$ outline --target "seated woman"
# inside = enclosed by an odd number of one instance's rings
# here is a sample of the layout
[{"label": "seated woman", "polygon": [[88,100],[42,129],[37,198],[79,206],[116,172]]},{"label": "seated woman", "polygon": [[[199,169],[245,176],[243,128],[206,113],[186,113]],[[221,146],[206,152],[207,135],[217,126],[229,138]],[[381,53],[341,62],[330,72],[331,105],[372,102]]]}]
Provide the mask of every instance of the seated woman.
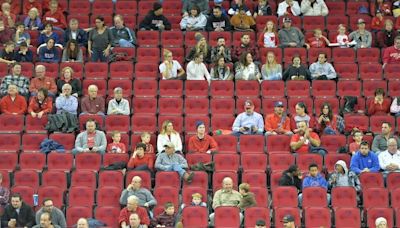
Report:
[{"label": "seated woman", "polygon": [[62,88],[64,84],[70,84],[72,88],[71,95],[77,97],[77,98],[81,96],[82,96],[82,90],[81,83],[79,79],[73,78],[74,71],[73,70],[71,67],[64,67],[61,72],[61,76],[60,79],[57,80],[57,89],[59,94],[63,93],[62,92]]},{"label": "seated woman", "polygon": [[55,40],[51,38],[49,38],[46,43],[46,46],[40,48],[39,51],[39,58],[40,62],[54,63],[58,63],[60,59],[59,51],[55,45]]},{"label": "seated woman", "polygon": [[180,135],[177,131],[174,130],[173,124],[170,120],[166,120],[162,123],[162,127],[160,133],[157,138],[157,149],[158,153],[160,153],[164,151],[164,146],[168,143],[173,143],[176,151],[182,151],[182,143]]},{"label": "seated woman", "polygon": [[265,64],[263,65],[262,66],[261,71],[262,79],[265,80],[282,80],[282,65],[276,62],[276,58],[274,52],[270,51],[267,54],[267,59]]},{"label": "seated woman", "polygon": [[291,80],[311,80],[311,74],[307,67],[303,65],[301,65],[301,60],[300,56],[294,56],[292,59],[292,64],[287,68],[283,74],[283,79],[284,81]]},{"label": "seated woman", "polygon": [[28,110],[29,114],[34,118],[42,118],[42,116],[52,112],[53,105],[52,98],[48,97],[48,93],[47,89],[43,88],[41,88],[40,90],[39,88],[37,95],[31,98],[29,103]]},{"label": "seated woman", "polygon": [[211,80],[232,80],[233,78],[233,74],[229,66],[225,63],[225,59],[224,56],[221,55],[217,57],[213,67],[212,68],[210,73],[211,77]]},{"label": "seated woman", "polygon": [[318,129],[320,133],[320,134],[324,134],[333,135],[338,133],[336,129],[337,129],[337,119],[336,115],[333,114],[331,106],[329,103],[326,102],[322,104],[321,109],[320,115],[317,120],[318,124]]},{"label": "seated woman", "polygon": [[390,107],[390,112],[397,117],[400,116],[400,97],[395,97],[392,102],[392,103]]},{"label": "seated woman", "polygon": [[205,15],[201,12],[199,7],[197,5],[193,5],[188,16],[184,16],[181,21],[180,24],[180,26],[181,30],[194,31],[204,30],[206,26],[207,22],[207,19]]},{"label": "seated woman", "polygon": [[384,98],[384,96],[385,94],[383,89],[381,88],[377,88],[375,91],[375,95],[374,99],[370,99],[368,103],[368,113],[370,116],[375,115],[387,115],[389,114],[390,106],[390,100]]},{"label": "seated woman", "polygon": [[197,42],[195,46],[190,51],[187,57],[186,56],[186,61],[188,61],[188,62],[193,60],[195,55],[200,53],[203,54],[204,60],[207,64],[211,63],[211,55],[212,49],[207,43],[207,42],[206,38],[199,32],[195,34],[195,38]]},{"label": "seated woman", "polygon": [[96,62],[98,61],[102,62],[106,62],[108,57],[109,56],[111,52],[111,48],[113,40],[113,36],[111,30],[105,25],[105,21],[103,16],[97,16],[95,20],[96,24],[95,28],[93,28],[89,33],[88,44],[88,53],[90,58],[92,62]]},{"label": "seated woman", "polygon": [[258,44],[259,48],[265,47],[266,48],[274,48],[278,47],[279,41],[279,39],[274,22],[272,20],[268,20],[270,21],[267,21],[266,25],[259,37]]},{"label": "seated woman", "polygon": [[83,62],[83,56],[82,51],[79,46],[77,41],[73,39],[71,39],[66,45],[65,49],[63,51],[62,58],[62,62]]},{"label": "seated woman", "polygon": [[261,74],[258,67],[253,61],[253,57],[251,53],[249,52],[243,52],[240,58],[240,60],[237,64],[235,68],[235,72],[236,72],[235,76],[235,80],[256,80],[260,81],[261,77]]},{"label": "seated woman", "polygon": [[25,29],[30,30],[38,30],[42,29],[43,25],[40,18],[38,9],[34,7],[29,10],[28,15],[24,20],[24,23]]},{"label": "seated woman", "polygon": [[164,62],[160,64],[159,69],[163,79],[184,79],[185,73],[185,71],[177,60],[173,60],[173,56],[171,51],[165,49],[163,50]]},{"label": "seated woman", "polygon": [[293,132],[296,133],[297,127],[297,123],[303,121],[305,121],[307,125],[309,128],[313,128],[314,126],[314,121],[312,117],[308,114],[307,106],[302,102],[298,102],[295,107],[295,112],[297,112],[293,115],[290,124],[291,122],[291,127]]},{"label": "seated woman", "polygon": [[203,62],[203,54],[199,53],[197,55],[196,53],[194,60],[190,61],[187,65],[187,71],[186,69],[187,75],[187,80],[206,80],[210,82],[210,75],[206,66]]},{"label": "seated woman", "polygon": [[41,45],[46,43],[48,39],[52,38],[55,42],[55,44],[59,44],[60,39],[58,35],[58,34],[53,31],[53,27],[52,24],[46,24],[44,29],[41,32],[38,39],[38,44]]}]

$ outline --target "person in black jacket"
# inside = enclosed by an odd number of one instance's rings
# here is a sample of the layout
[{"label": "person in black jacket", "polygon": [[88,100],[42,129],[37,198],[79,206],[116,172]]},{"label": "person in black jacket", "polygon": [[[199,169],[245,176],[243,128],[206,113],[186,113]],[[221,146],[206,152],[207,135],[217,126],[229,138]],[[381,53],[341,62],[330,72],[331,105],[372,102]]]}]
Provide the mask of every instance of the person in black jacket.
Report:
[{"label": "person in black jacket", "polygon": [[224,31],[231,31],[231,26],[229,18],[225,15],[222,14],[222,10],[220,6],[215,6],[213,10],[213,14],[208,17],[206,28],[207,31],[215,31],[219,32]]},{"label": "person in black jacket", "polygon": [[279,186],[293,186],[297,188],[298,192],[301,192],[302,188],[302,175],[297,165],[291,165],[288,169],[284,171],[279,181]]},{"label": "person in black jacket", "polygon": [[161,4],[157,2],[156,1],[153,5],[153,10],[150,11],[139,25],[140,30],[171,30],[171,24],[168,20],[163,14],[163,9]]},{"label": "person in black jacket", "polygon": [[308,68],[305,66],[301,64],[301,57],[296,55],[292,59],[292,64],[284,71],[283,75],[283,79],[284,81],[291,80],[311,80],[311,74]]},{"label": "person in black jacket", "polygon": [[33,62],[33,54],[31,50],[30,51],[26,42],[22,42],[20,45],[19,49],[16,53],[16,61],[19,62]]},{"label": "person in black jacket", "polygon": [[[4,213],[1,220],[2,226],[3,227],[12,227],[10,228],[19,227],[32,227],[35,223],[35,215],[33,209],[23,201],[21,195],[18,193],[14,193],[11,197],[11,204],[10,204],[5,208]],[[16,211],[18,210],[19,212]]]},{"label": "person in black jacket", "polygon": [[69,40],[74,39],[77,41],[80,47],[87,47],[88,39],[88,34],[83,29],[79,28],[79,23],[77,19],[74,18],[69,21],[69,27],[65,30],[64,35],[64,43],[67,44]]}]

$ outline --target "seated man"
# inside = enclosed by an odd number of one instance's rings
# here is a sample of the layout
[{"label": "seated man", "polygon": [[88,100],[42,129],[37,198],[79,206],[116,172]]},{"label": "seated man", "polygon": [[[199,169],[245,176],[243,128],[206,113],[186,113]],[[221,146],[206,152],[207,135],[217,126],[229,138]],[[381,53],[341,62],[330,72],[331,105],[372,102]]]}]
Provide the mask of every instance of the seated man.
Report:
[{"label": "seated man", "polygon": [[182,155],[175,153],[175,145],[170,142],[165,145],[164,144],[165,152],[158,155],[155,163],[155,167],[157,170],[164,171],[174,171],[178,172],[179,176],[186,181],[186,182],[191,183],[192,180],[195,172],[191,172],[184,170],[189,168],[186,160]]},{"label": "seated man", "polygon": [[147,211],[145,208],[139,206],[138,202],[139,202],[137,197],[133,195],[132,195],[128,197],[127,202],[127,206],[123,208],[120,212],[118,220],[120,225],[120,227],[128,227],[130,215],[133,214],[138,214],[140,219],[141,219],[141,223],[139,224],[142,224],[144,228],[147,228],[150,224],[150,220],[148,216]]},{"label": "seated man", "polygon": [[387,144],[388,139],[392,138],[396,139],[398,148],[399,150],[400,142],[399,138],[392,133],[392,127],[390,123],[388,122],[382,122],[382,133],[380,134],[375,135],[375,136],[373,140],[371,148],[374,153],[378,154],[388,149],[388,142]]},{"label": "seated man", "polygon": [[214,47],[212,47],[211,54],[211,61],[214,63],[218,61],[221,55],[222,56],[223,56],[225,61],[227,62],[231,62],[231,49],[227,46],[226,45],[225,38],[223,37],[218,37],[217,40],[217,45]]},{"label": "seated man", "polygon": [[385,171],[383,172],[385,176],[389,173],[392,172],[399,172],[400,170],[400,152],[397,148],[397,140],[393,138],[390,138],[387,142],[388,146],[387,150],[384,151],[378,155],[379,164],[381,168],[381,169]]},{"label": "seated man", "polygon": [[200,121],[197,121],[196,124],[197,134],[193,136],[189,139],[188,151],[190,152],[201,153],[206,153],[210,154],[212,152],[217,152],[218,148],[218,145],[214,138],[206,133],[205,130],[205,126],[204,122]]},{"label": "seated man", "polygon": [[0,107],[1,113],[6,114],[18,115],[22,115],[26,113],[27,109],[27,103],[26,99],[22,96],[18,94],[18,88],[16,85],[10,84],[8,87],[8,95],[3,97],[0,101]]},{"label": "seated man", "polygon": [[65,111],[75,115],[77,114],[78,102],[77,98],[76,97],[71,95],[72,89],[72,88],[70,84],[64,84],[62,88],[62,93],[56,98],[56,102],[57,114],[59,114]]},{"label": "seated man", "polygon": [[12,84],[17,86],[18,88],[18,93],[23,96],[27,98],[29,97],[29,87],[30,83],[28,78],[22,75],[22,69],[21,64],[17,63],[15,63],[12,68],[12,73],[4,77],[1,83],[0,88],[0,96],[4,96],[7,95],[8,91],[8,86]]},{"label": "seated man", "polygon": [[239,8],[239,13],[232,16],[232,17],[230,20],[231,25],[233,26],[236,31],[254,31],[255,29],[256,23],[252,16],[247,15],[245,10],[242,5]]},{"label": "seated man", "polygon": [[213,14],[211,14],[208,18],[206,28],[207,31],[215,31],[219,32],[226,31],[230,31],[231,29],[230,21],[228,17],[222,13],[222,8],[219,6],[215,6],[213,10]]},{"label": "seated man", "polygon": [[11,197],[11,202],[9,205],[5,207],[4,214],[2,215],[1,222],[1,227],[32,227],[35,223],[35,215],[33,210],[29,205],[24,202],[23,201],[21,195],[18,193],[14,193]]},{"label": "seated man", "polygon": [[72,151],[74,154],[92,152],[104,154],[107,146],[107,141],[104,132],[97,130],[96,129],[96,124],[94,120],[89,119],[86,123],[86,131],[84,131],[78,134],[75,141],[75,147]]},{"label": "seated man", "polygon": [[[61,226],[53,224],[52,220],[53,218],[49,212],[43,212],[39,217],[39,222],[36,223],[38,224],[32,227],[33,228],[61,228]],[[65,226],[62,227],[66,227],[66,224]]]},{"label": "seated man", "polygon": [[115,46],[124,47],[132,47],[136,46],[136,40],[135,33],[129,28],[124,25],[123,15],[118,14],[114,16],[114,27],[110,28],[113,35],[114,41],[115,42],[113,42]]},{"label": "seated man", "polygon": [[161,30],[159,31],[166,30],[171,30],[171,24],[168,20],[163,14],[163,9],[161,4],[157,2],[156,1],[153,5],[153,10],[152,10],[148,13],[140,24],[139,26],[140,30]]},{"label": "seated man", "polygon": [[287,135],[291,135],[293,134],[291,130],[290,129],[290,119],[284,111],[284,107],[283,102],[279,101],[276,101],[274,105],[274,113],[267,115],[267,116],[265,120],[265,125],[266,135],[278,135],[282,134]]},{"label": "seated man", "polygon": [[146,154],[145,153],[146,148],[146,144],[142,143],[138,143],[136,146],[135,150],[127,165],[128,170],[129,169],[138,170],[142,170],[152,172],[153,170],[154,163],[154,159],[152,155]]},{"label": "seated man", "polygon": [[325,53],[320,53],[318,56],[318,61],[311,64],[309,69],[311,73],[311,76],[313,80],[325,80],[329,79],[329,80],[338,78],[335,70],[331,63],[327,62],[327,54]]},{"label": "seated man", "polygon": [[98,93],[98,87],[95,85],[91,85],[88,87],[88,91],[89,95],[84,97],[81,101],[81,114],[95,114],[104,115],[105,111],[105,102],[103,97],[99,96],[98,97],[97,91]]},{"label": "seated man", "polygon": [[283,28],[278,32],[279,40],[281,43],[281,47],[285,48],[286,47],[303,47],[305,43],[305,40],[304,35],[301,31],[301,30],[295,27],[292,27],[292,22],[291,18],[287,17],[283,17]]},{"label": "seated man", "polygon": [[9,65],[14,64],[16,61],[16,53],[14,49],[15,47],[15,45],[13,41],[9,41],[5,43],[5,47],[4,49],[0,51],[0,63],[5,63]]},{"label": "seated man", "polygon": [[151,222],[152,227],[176,227],[177,215],[175,212],[174,204],[172,202],[168,202],[164,204],[164,211],[153,219]]},{"label": "seated man", "polygon": [[291,149],[296,153],[302,154],[307,153],[317,153],[321,155],[321,156],[325,156],[326,152],[323,148],[320,148],[321,142],[319,136],[308,127],[306,121],[300,121],[297,124],[298,129],[296,130],[296,134],[292,135],[290,145]]},{"label": "seated man", "polygon": [[[306,188],[311,187],[321,187],[327,190],[328,190],[328,184],[325,178],[320,174],[318,169],[318,165],[314,163],[313,163],[309,165],[309,176],[308,176],[304,178],[302,188],[304,192],[305,187]],[[299,203],[299,207],[303,206],[302,205],[303,194],[299,194],[298,199]],[[329,205],[330,201],[330,194],[327,193],[327,205]]]},{"label": "seated man", "polygon": [[377,156],[374,152],[369,150],[369,146],[368,142],[363,141],[360,145],[360,150],[356,152],[356,154],[352,156],[352,158],[350,164],[350,170],[357,174],[358,175],[365,172],[379,172],[380,168],[379,161]]},{"label": "seated man", "polygon": [[86,218],[79,218],[76,225],[77,228],[89,228],[89,226],[88,222]]},{"label": "seated man", "polygon": [[121,87],[116,87],[114,90],[114,99],[111,99],[108,104],[108,108],[107,113],[109,115],[129,115],[130,113],[130,108],[128,100],[123,98],[123,91]]},{"label": "seated man", "polygon": [[279,186],[293,186],[297,188],[298,192],[301,192],[302,188],[302,174],[297,165],[291,165],[288,169],[284,171],[279,181]]},{"label": "seated man", "polygon": [[263,117],[258,113],[254,111],[254,104],[251,100],[247,100],[245,103],[244,107],[245,111],[237,116],[233,124],[232,130],[234,135],[239,136],[243,134],[254,135],[254,134],[258,135],[263,134],[264,130],[264,124]]},{"label": "seated man", "polygon": [[361,184],[357,175],[353,172],[348,170],[346,163],[342,160],[338,160],[335,165],[335,170],[334,172],[330,174],[328,182],[329,188],[332,189],[336,187],[354,187],[357,192],[361,192]]},{"label": "seated man", "polygon": [[134,176],[131,181],[131,182],[127,187],[127,188],[122,191],[120,198],[120,204],[122,205],[126,205],[128,197],[133,195],[137,197],[139,202],[139,205],[148,209],[152,207],[157,205],[157,201],[149,190],[143,187],[142,186],[142,178],[138,176]]},{"label": "seated man", "polygon": [[50,217],[49,219],[52,224],[53,225],[57,227],[67,227],[66,222],[66,220],[64,214],[61,210],[57,208],[53,205],[53,201],[49,198],[47,198],[43,200],[43,207],[36,212],[36,222],[37,224],[41,224],[41,222],[43,214],[47,214],[51,216]]},{"label": "seated man", "polygon": [[15,57],[17,62],[33,62],[33,52],[28,48],[28,44],[26,42],[22,42],[19,47],[19,48],[16,53],[16,57]]},{"label": "seated man", "polygon": [[74,18],[69,21],[69,27],[65,30],[64,35],[64,41],[65,45],[69,40],[73,39],[77,41],[80,47],[86,47],[87,45],[88,39],[88,35],[83,29],[79,28],[79,23],[77,19]]},{"label": "seated man", "polygon": [[38,65],[35,67],[35,71],[36,77],[32,79],[30,84],[29,89],[31,96],[35,96],[40,88],[46,88],[50,97],[54,98],[57,93],[57,87],[54,79],[49,77],[46,77],[46,67],[43,65]]}]

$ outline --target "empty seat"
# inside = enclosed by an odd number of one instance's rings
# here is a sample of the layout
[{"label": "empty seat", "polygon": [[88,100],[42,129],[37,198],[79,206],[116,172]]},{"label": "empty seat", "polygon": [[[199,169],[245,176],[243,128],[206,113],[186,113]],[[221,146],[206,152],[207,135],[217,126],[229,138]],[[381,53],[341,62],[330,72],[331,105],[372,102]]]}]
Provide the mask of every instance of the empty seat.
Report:
[{"label": "empty seat", "polygon": [[67,189],[67,176],[65,172],[57,170],[50,170],[42,173],[41,181],[41,185],[44,186],[55,186],[63,189]]},{"label": "empty seat", "polygon": [[331,194],[331,203],[333,208],[346,207],[357,207],[357,194],[356,190],[352,187],[336,187],[332,189]]},{"label": "empty seat", "polygon": [[136,114],[134,115],[133,115],[131,120],[132,126],[132,131],[136,132],[134,133],[145,132],[149,132],[151,133],[156,132],[157,128],[157,121],[155,115],[141,114]]},{"label": "empty seat", "polygon": [[[152,62],[137,62],[135,66],[135,77],[138,79],[154,79],[158,78],[158,64],[156,64]],[[158,61],[159,60],[155,61],[153,61],[157,63]],[[156,93],[151,94],[154,96]],[[156,83],[156,81],[153,81],[153,83]]]},{"label": "empty seat", "polygon": [[335,227],[361,227],[361,216],[360,211],[357,207],[353,208],[352,207],[348,208],[344,207],[340,207],[335,210]]},{"label": "empty seat", "polygon": [[99,173],[99,179],[98,184],[99,188],[101,187],[105,187],[110,186],[115,187],[119,189],[121,189],[123,188],[124,178],[122,172],[118,170],[108,170]]},{"label": "empty seat", "polygon": [[290,152],[290,137],[285,135],[271,135],[266,138],[266,142],[267,152],[269,153],[277,151],[281,152],[282,151]]},{"label": "empty seat", "polygon": [[210,110],[212,114],[213,118],[216,115],[234,115],[235,113],[235,102],[233,99],[229,98],[214,98],[210,100]]},{"label": "empty seat", "polygon": [[34,188],[32,189],[37,189],[39,185],[39,176],[37,172],[33,170],[21,170],[14,173],[14,186],[28,186]]},{"label": "empty seat", "polygon": [[208,98],[186,98],[185,101],[185,115],[208,115],[209,113],[209,102]]},{"label": "empty seat", "polygon": [[288,153],[273,153],[269,155],[269,163],[271,171],[283,171],[287,169],[288,169],[289,166],[295,164],[295,158],[292,154]]},{"label": "empty seat", "polygon": [[220,129],[230,129],[232,126],[235,119],[234,116],[230,115],[212,115],[211,120],[211,129],[209,129],[214,131]]},{"label": "empty seat", "polygon": [[160,80],[159,83],[159,92],[161,97],[182,97],[183,95],[183,81],[181,80]]},{"label": "empty seat", "polygon": [[195,206],[191,206],[189,207],[185,207],[182,212],[182,223],[187,227],[195,227],[204,228],[208,227],[208,211],[206,207]]},{"label": "empty seat", "polygon": [[155,184],[155,188],[166,186],[171,187],[173,187],[177,189],[180,189],[181,185],[181,180],[177,172],[171,171],[161,171],[163,172],[158,172],[157,171],[155,180],[156,180]]},{"label": "empty seat", "polygon": [[142,47],[155,47],[159,45],[160,33],[157,31],[142,31],[142,30],[137,32],[137,41],[139,46]]},{"label": "empty seat", "polygon": [[69,189],[68,200],[68,205],[71,206],[82,206],[93,205],[94,203],[94,189],[90,187],[84,186],[73,186]]},{"label": "empty seat", "polygon": [[218,151],[222,153],[236,153],[237,147],[237,139],[235,136],[231,135],[217,135],[219,136],[215,136],[214,138],[218,144],[219,149]]},{"label": "empty seat", "polygon": [[25,203],[29,205],[33,205],[33,199],[32,195],[36,193],[36,189],[33,188],[29,186],[20,186],[14,185],[11,189],[11,193],[18,193],[21,195],[22,199]]},{"label": "empty seat", "polygon": [[389,197],[388,190],[384,188],[366,188],[368,189],[363,189],[363,204],[365,209],[368,209],[376,207],[388,207],[389,205]]},{"label": "empty seat", "polygon": [[296,163],[298,166],[300,170],[305,172],[308,171],[309,167],[309,165],[313,163],[317,164],[319,168],[323,167],[323,159],[321,155],[317,154],[298,154],[297,156]]},{"label": "empty seat", "polygon": [[302,194],[303,195],[302,204],[303,208],[316,207],[323,206],[321,207],[328,206],[327,197],[327,190],[326,188],[318,187],[308,187],[303,189]]},{"label": "empty seat", "polygon": [[71,177],[71,187],[78,186],[86,186],[95,189],[97,185],[97,181],[96,174],[94,171],[88,170],[78,170],[74,172],[72,172]]},{"label": "empty seat", "polygon": [[180,31],[163,31],[161,34],[161,45],[164,47],[179,47],[183,46],[183,39],[184,41],[183,33]]},{"label": "empty seat", "polygon": [[305,219],[304,219],[306,228],[307,227],[331,227],[331,216],[329,208],[323,207],[313,207],[305,209]]},{"label": "empty seat", "polygon": [[383,116],[378,115],[374,115],[370,117],[370,129],[373,133],[378,134],[382,132],[382,123],[386,122],[391,124],[391,126],[395,126],[395,119],[393,116],[387,115],[381,115]]},{"label": "empty seat", "polygon": [[220,206],[220,207],[215,208],[214,212],[215,224],[214,224],[216,228],[229,227],[240,227],[240,223],[239,208],[237,207]]},{"label": "empty seat", "polygon": [[40,150],[40,144],[43,140],[47,138],[47,135],[45,134],[24,134],[22,137],[22,150],[25,152],[39,152]]},{"label": "empty seat", "polygon": [[380,62],[380,49],[378,48],[359,48],[361,49],[357,49],[357,61],[360,63],[376,63]]},{"label": "empty seat", "polygon": [[85,218],[89,218],[93,216],[92,213],[92,208],[85,206],[74,206],[72,207],[68,207],[66,210],[66,218],[67,226],[69,227],[75,225],[79,219],[83,217]]},{"label": "empty seat", "polygon": [[197,80],[187,80],[185,83],[185,95],[188,97],[208,97],[208,91],[209,85],[207,81],[205,80],[201,81]]},{"label": "empty seat", "polygon": [[351,63],[355,61],[355,57],[356,55],[354,49],[350,48],[335,48],[332,50],[332,54],[333,60],[335,63],[346,63],[350,62]]},{"label": "empty seat", "polygon": [[47,133],[47,130],[46,132],[45,127],[48,121],[47,116],[42,116],[42,118],[34,118],[30,115],[28,115],[26,116],[26,120],[25,131],[28,133]]},{"label": "empty seat", "polygon": [[155,99],[150,99],[139,97],[134,97],[131,102],[133,109],[133,113],[136,114],[153,114],[153,115],[157,113],[157,100]]},{"label": "empty seat", "polygon": [[359,178],[363,189],[372,188],[383,188],[384,186],[384,181],[383,177],[381,173],[377,173],[365,172],[366,173],[362,173]]},{"label": "empty seat", "polygon": [[358,66],[357,64],[352,62],[342,63],[336,63],[335,61],[335,69],[337,73],[339,80],[357,80],[358,78]]},{"label": "empty seat", "polygon": [[269,217],[270,215],[270,211],[268,207],[248,207],[250,208],[246,208],[244,214],[244,227],[255,227],[257,220],[261,219],[259,218],[265,218],[263,219],[266,223],[266,227],[270,227],[270,221]]},{"label": "empty seat", "polygon": [[313,97],[317,98],[318,97],[335,97],[336,95],[336,82],[332,80],[316,80],[312,81],[312,93]]},{"label": "empty seat", "polygon": [[120,187],[110,186],[104,186],[98,188],[96,196],[96,201],[98,206],[112,206],[119,207],[120,205],[119,201],[121,193],[121,189]]},{"label": "empty seat", "polygon": [[255,187],[263,187],[267,186],[267,177],[265,171],[261,172],[262,171],[247,171],[242,174],[242,182],[244,182],[250,184],[250,186]]},{"label": "empty seat", "polygon": [[322,135],[321,138],[321,146],[327,150],[327,151],[331,151],[336,152],[339,148],[344,147],[346,147],[346,137],[343,135]]},{"label": "empty seat", "polygon": [[234,85],[233,81],[228,81],[212,80],[210,86],[210,96],[214,97],[233,97],[234,95]]},{"label": "empty seat", "polygon": [[129,133],[130,131],[130,117],[127,115],[107,115],[105,119],[105,130],[108,132],[114,131],[118,131],[122,133]]},{"label": "empty seat", "polygon": [[101,154],[97,153],[78,153],[75,157],[75,166],[77,170],[90,170],[97,171],[100,169],[101,163]]},{"label": "empty seat", "polygon": [[382,80],[383,76],[382,71],[382,65],[379,63],[362,63],[359,65],[359,69],[360,79],[365,80]]},{"label": "empty seat", "polygon": [[94,214],[96,219],[97,219],[107,224],[108,226],[113,227],[118,227],[119,224],[117,219],[115,218],[118,218],[120,211],[120,207],[104,206],[100,206],[96,208]]},{"label": "empty seat", "polygon": [[23,130],[24,126],[24,116],[22,115],[15,115],[7,114],[4,114],[0,115],[0,133],[19,133]]},{"label": "empty seat", "polygon": [[239,152],[244,154],[245,153],[264,153],[264,142],[265,138],[263,136],[257,135],[244,135],[240,137],[239,144]]},{"label": "empty seat", "polygon": [[389,191],[393,190],[399,187],[400,187],[400,173],[394,172],[390,172],[392,173],[389,173],[386,180],[386,184]]},{"label": "empty seat", "polygon": [[137,62],[150,63],[159,63],[160,61],[160,52],[159,48],[138,48],[137,51],[137,56],[136,58]]},{"label": "empty seat", "polygon": [[367,116],[357,115],[344,115],[344,119],[346,124],[346,132],[350,132],[355,127],[361,130],[361,131],[365,131],[369,130],[369,119]]},{"label": "empty seat", "polygon": [[276,80],[263,80],[261,84],[261,93],[262,97],[281,97],[285,96],[285,85],[284,81]]},{"label": "empty seat", "polygon": [[160,114],[165,115],[182,115],[183,105],[182,99],[178,98],[159,98],[158,102],[159,112]]},{"label": "empty seat", "polygon": [[283,207],[297,207],[298,205],[298,195],[297,188],[293,186],[280,186],[276,188],[275,188],[273,192],[272,193],[272,200],[273,206],[274,208]]},{"label": "empty seat", "polygon": [[268,162],[267,157],[265,154],[256,154],[250,153],[252,154],[242,154],[241,157],[241,164],[242,168],[245,172],[252,171],[264,172],[266,171]]},{"label": "empty seat", "polygon": [[299,209],[296,207],[280,207],[273,210],[275,211],[274,215],[275,225],[276,228],[282,228],[284,227],[283,220],[284,216],[289,215],[293,216],[295,220],[294,222],[295,222],[296,227],[299,227],[301,224],[301,219]]},{"label": "empty seat", "polygon": [[0,152],[12,152],[16,154],[14,155],[18,155],[15,153],[18,152],[20,150],[21,142],[21,138],[20,134],[1,134],[0,141]]},{"label": "empty seat", "polygon": [[47,166],[48,170],[58,170],[66,172],[69,172],[71,169],[73,165],[74,159],[73,154],[65,153],[49,153],[47,159]]},{"label": "empty seat", "polygon": [[236,96],[242,98],[246,98],[259,97],[260,93],[259,84],[259,82],[255,80],[248,80],[250,81],[244,80],[239,80],[235,83],[236,89]]},{"label": "empty seat", "polygon": [[287,96],[290,97],[309,97],[310,95],[310,86],[311,88],[310,82],[306,80],[298,81],[292,80],[290,80],[286,82],[286,86]]},{"label": "empty seat", "polygon": [[[89,62],[85,64],[85,78],[96,79],[107,79],[108,65],[107,63]],[[83,88],[85,88],[84,86]]]},{"label": "empty seat", "polygon": [[157,204],[162,205],[163,205],[168,202],[172,202],[174,204],[175,208],[177,208],[179,203],[179,189],[175,188],[177,187],[165,186],[158,186],[160,187],[156,187],[153,193],[156,200],[157,200]]},{"label": "empty seat", "polygon": [[347,96],[353,96],[360,97],[361,95],[361,82],[359,81],[347,80],[345,81],[339,81],[337,85],[338,96],[342,97]]},{"label": "empty seat", "polygon": [[215,171],[230,171],[237,172],[239,167],[240,162],[239,161],[239,155],[235,154],[217,154],[215,155],[214,156],[214,162],[215,166],[214,167]]},{"label": "empty seat", "polygon": [[21,170],[30,170],[41,171],[46,165],[46,155],[42,153],[28,152],[20,153],[19,164]]}]

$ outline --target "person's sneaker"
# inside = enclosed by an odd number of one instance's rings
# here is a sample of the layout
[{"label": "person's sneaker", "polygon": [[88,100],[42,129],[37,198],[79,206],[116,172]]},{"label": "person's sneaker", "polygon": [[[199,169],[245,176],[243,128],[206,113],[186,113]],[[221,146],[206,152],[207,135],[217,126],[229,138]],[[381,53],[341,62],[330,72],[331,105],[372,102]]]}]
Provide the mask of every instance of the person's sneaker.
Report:
[{"label": "person's sneaker", "polygon": [[186,172],[184,175],[184,179],[186,182],[190,184],[192,181],[194,176],[194,172]]}]

